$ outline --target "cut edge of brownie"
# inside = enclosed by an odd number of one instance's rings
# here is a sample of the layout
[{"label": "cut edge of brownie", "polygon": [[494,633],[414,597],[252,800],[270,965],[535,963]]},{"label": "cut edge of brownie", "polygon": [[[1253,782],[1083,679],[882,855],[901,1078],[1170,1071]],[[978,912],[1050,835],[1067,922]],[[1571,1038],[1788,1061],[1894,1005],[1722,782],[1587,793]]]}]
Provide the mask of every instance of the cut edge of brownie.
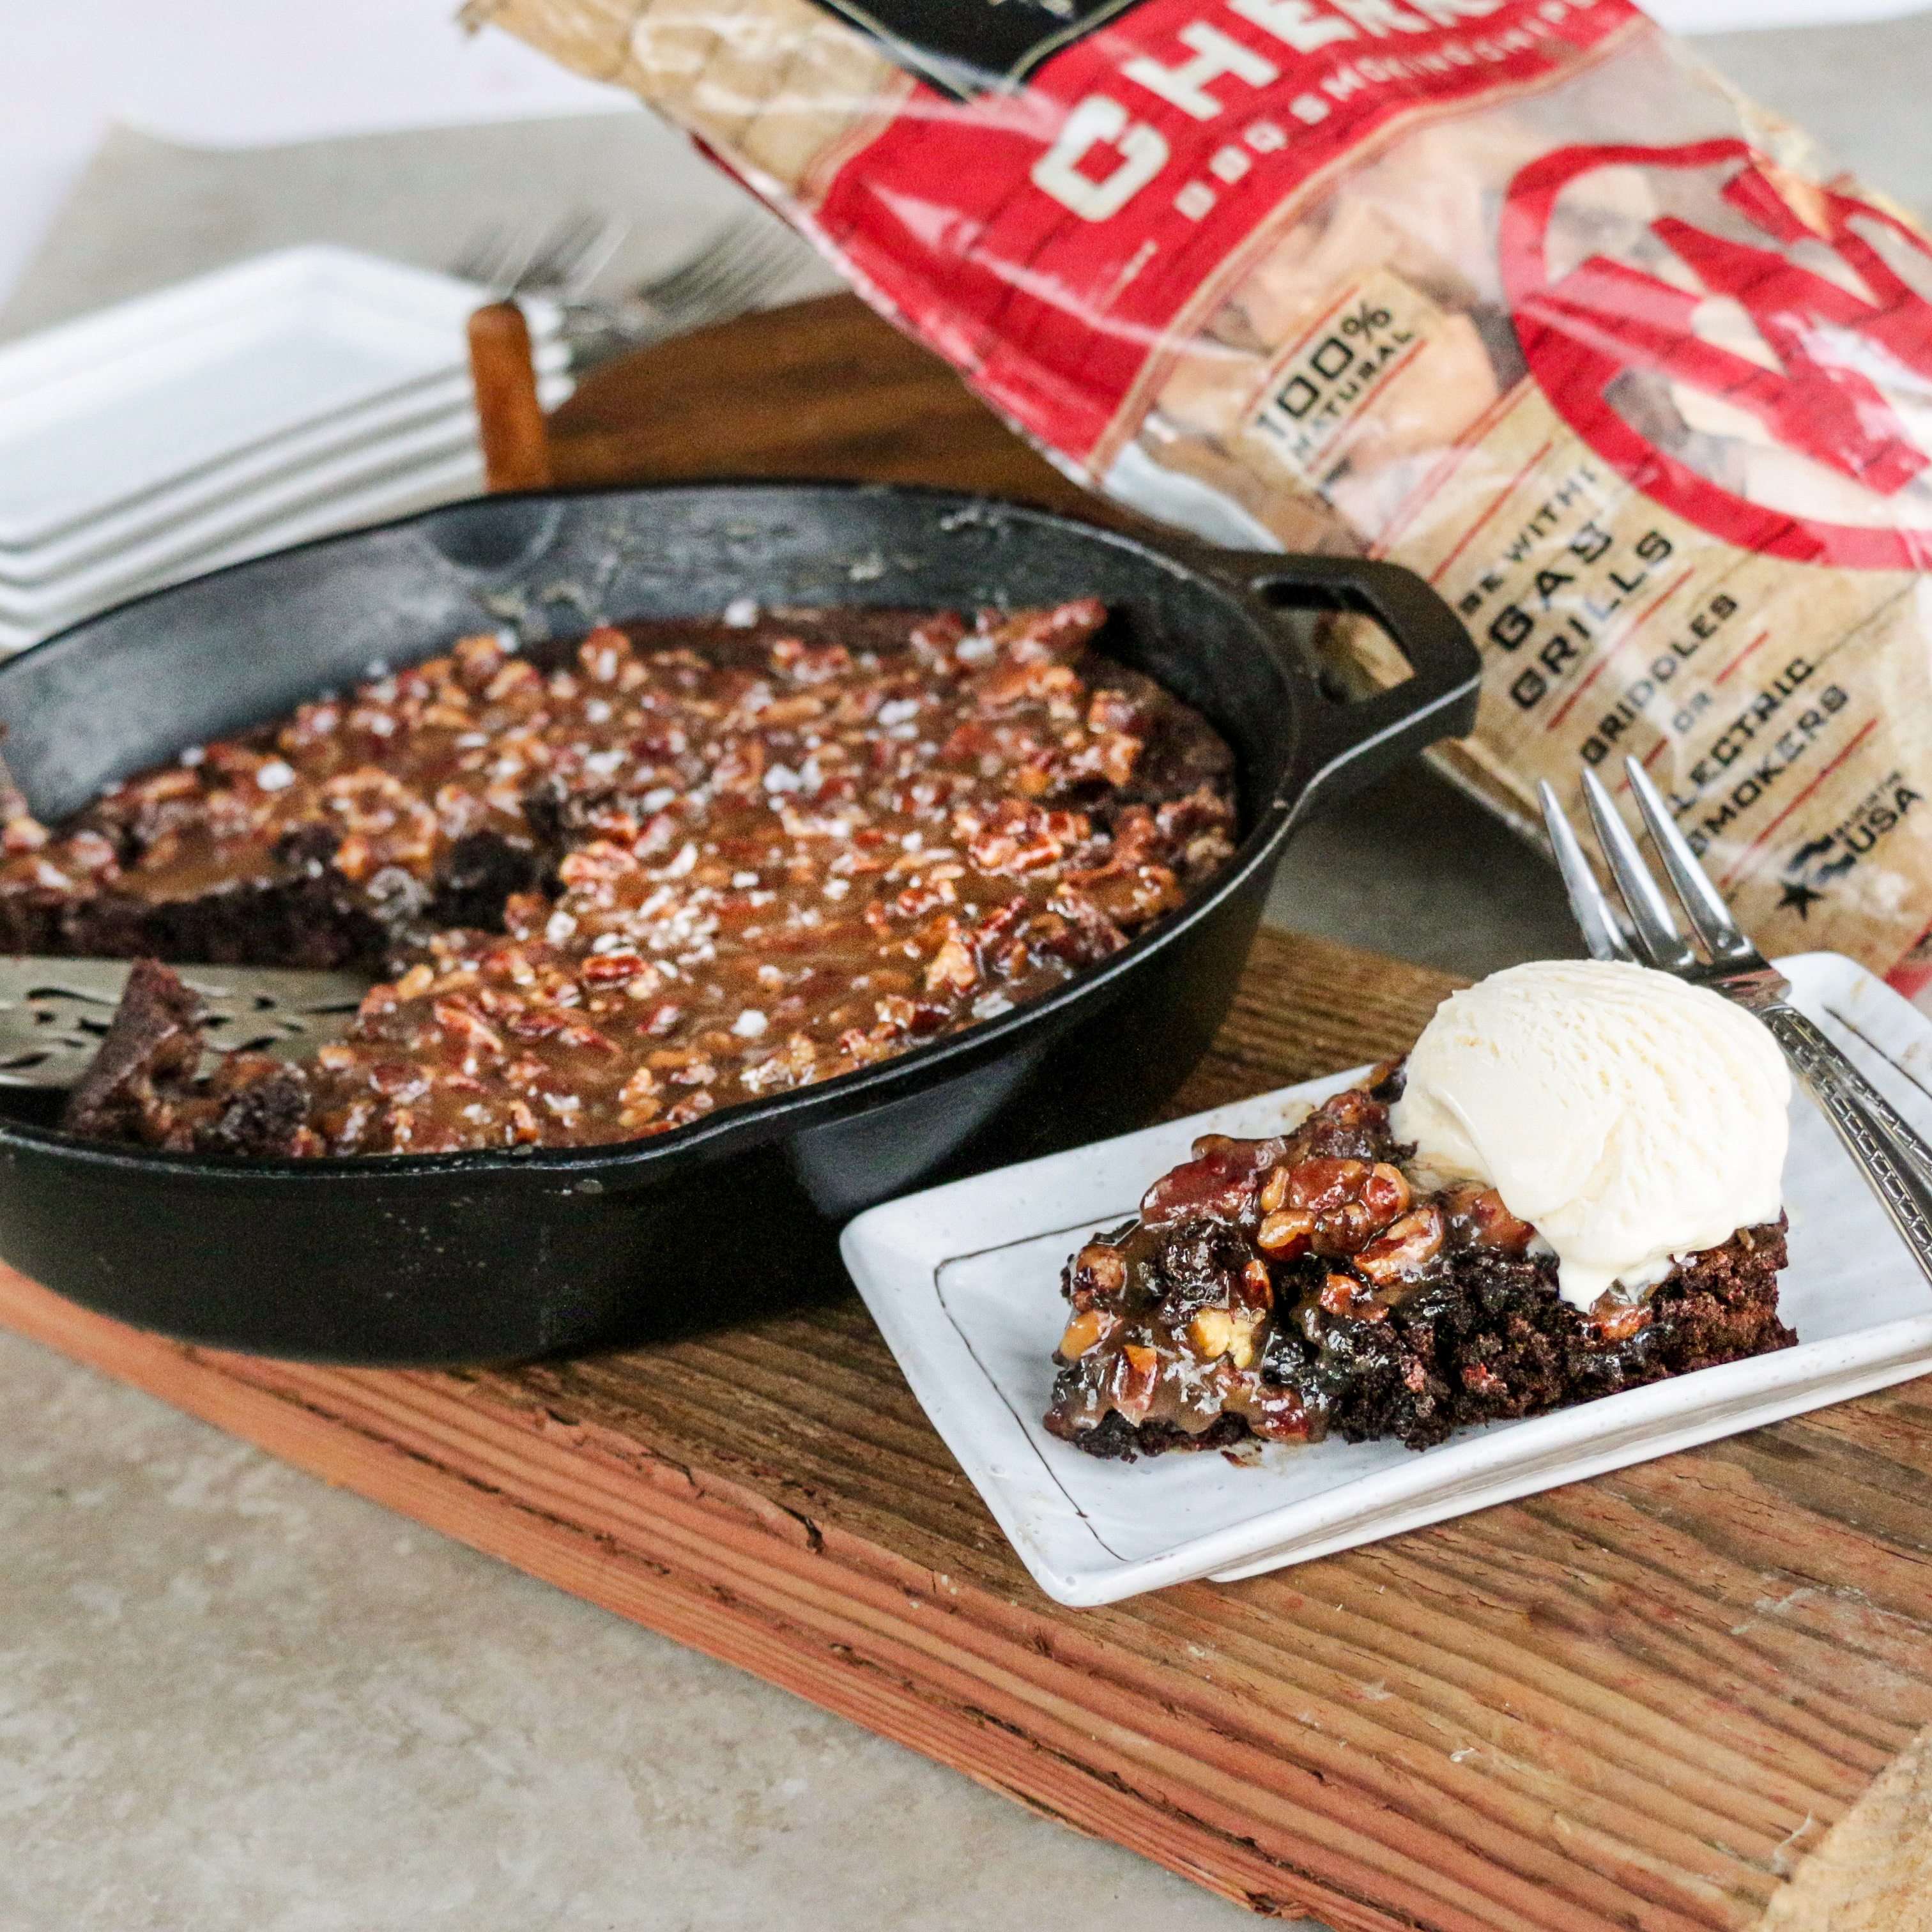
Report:
[{"label": "cut edge of brownie", "polygon": [[508,897],[538,886],[554,868],[558,853],[534,841],[527,848],[492,832],[475,832],[454,843],[429,886],[402,874],[379,882],[391,890],[358,895],[330,863],[338,838],[318,825],[291,832],[276,854],[278,877],[227,882],[188,898],[152,899],[112,888],[87,896],[20,890],[0,894],[0,952],[67,957],[156,958],[182,963],[332,970],[362,968],[375,976],[394,970],[436,930],[461,928],[500,933]]},{"label": "cut edge of brownie", "polygon": [[[1391,1318],[1341,1372],[1310,1378],[1326,1430],[1352,1443],[1393,1436],[1417,1450],[1434,1446],[1464,1426],[1538,1415],[1696,1370],[1792,1347],[1798,1337],[1778,1316],[1777,1274],[1787,1258],[1783,1220],[1739,1232],[1724,1245],[1690,1256],[1645,1299],[1651,1320],[1633,1335],[1616,1340],[1592,1340],[1586,1316],[1556,1294],[1552,1263],[1478,1264]],[[1223,1414],[1198,1434],[1163,1420],[1135,1425],[1117,1409],[1108,1409],[1096,1428],[1078,1432],[1048,1427],[1089,1454],[1113,1460],[1222,1448],[1257,1438],[1243,1416]]]},{"label": "cut edge of brownie", "polygon": [[1514,1261],[1475,1252],[1454,1257],[1450,1280],[1390,1316],[1383,1340],[1331,1392],[1328,1428],[1352,1443],[1394,1436],[1416,1450],[1435,1445],[1461,1426],[1539,1415],[1707,1366],[1792,1346],[1798,1338],[1778,1316],[1778,1274],[1787,1258],[1783,1220],[1738,1232],[1723,1245],[1689,1256],[1628,1312],[1648,1318],[1624,1335],[1562,1299],[1557,1291],[1554,1258],[1544,1256]]}]

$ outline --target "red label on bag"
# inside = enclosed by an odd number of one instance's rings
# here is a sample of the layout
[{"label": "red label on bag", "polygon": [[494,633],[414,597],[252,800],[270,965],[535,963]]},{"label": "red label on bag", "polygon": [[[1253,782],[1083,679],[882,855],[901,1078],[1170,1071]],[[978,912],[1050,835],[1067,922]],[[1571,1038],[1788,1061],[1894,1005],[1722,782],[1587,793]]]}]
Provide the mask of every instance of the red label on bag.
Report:
[{"label": "red label on bag", "polygon": [[1724,139],[1671,148],[1627,146],[1563,148],[1526,167],[1513,182],[1502,228],[1502,267],[1519,338],[1538,384],[1576,433],[1631,484],[1699,527],[1746,550],[1842,566],[1917,569],[1932,566],[1932,250],[1909,225],[1877,206],[1786,174],[1739,140]]},{"label": "red label on bag", "polygon": [[1120,13],[1086,10],[1100,20],[1035,69],[1023,88],[959,100],[922,82],[881,132],[842,165],[810,214],[853,272],[971,377],[983,394],[1049,446],[1082,460],[1094,455],[1165,332],[1212,300],[1223,264],[1268,232],[1274,212],[1393,124],[1562,79],[1614,34],[1643,22],[1629,0],[1144,0]]}]

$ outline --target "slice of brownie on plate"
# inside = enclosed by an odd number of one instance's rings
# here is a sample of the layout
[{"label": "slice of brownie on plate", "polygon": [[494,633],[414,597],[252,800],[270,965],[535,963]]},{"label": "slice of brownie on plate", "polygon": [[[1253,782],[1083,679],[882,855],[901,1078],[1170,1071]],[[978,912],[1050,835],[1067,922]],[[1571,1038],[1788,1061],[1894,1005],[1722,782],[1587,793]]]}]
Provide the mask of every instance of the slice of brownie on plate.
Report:
[{"label": "slice of brownie on plate", "polygon": [[1791,1346],[1797,1338],[1778,1318],[1776,1276],[1786,1259],[1783,1222],[1740,1229],[1724,1244],[1690,1256],[1641,1298],[1608,1290],[1590,1310],[1577,1310],[1558,1294],[1557,1259],[1490,1188],[1467,1182],[1431,1192],[1415,1184],[1390,1131],[1388,1103],[1400,1091],[1400,1070],[1379,1071],[1374,1085],[1334,1095],[1289,1136],[1255,1141],[1204,1136],[1190,1161],[1154,1182],[1136,1220],[1094,1238],[1066,1265],[1062,1288],[1071,1308],[1046,1426],[1056,1436],[1101,1457],[1226,1447],[1250,1437],[1286,1442],[1395,1437],[1420,1450],[1468,1424],[1534,1414],[1690,1370]]},{"label": "slice of brownie on plate", "polygon": [[1758,1022],[1714,992],[1636,966],[1558,961],[1513,968],[1444,1002],[1408,1058],[1326,1100],[1292,1133],[1260,1140],[1202,1137],[1189,1160],[1152,1184],[1135,1220],[1094,1238],[1066,1265],[1062,1290],[1070,1306],[1046,1427],[1090,1454],[1126,1457],[1240,1442],[1392,1437],[1426,1449],[1465,1424],[1527,1416],[1795,1343],[1778,1313],[1778,1275],[1787,1258],[1780,1196],[1790,1082],[1777,1047]]}]

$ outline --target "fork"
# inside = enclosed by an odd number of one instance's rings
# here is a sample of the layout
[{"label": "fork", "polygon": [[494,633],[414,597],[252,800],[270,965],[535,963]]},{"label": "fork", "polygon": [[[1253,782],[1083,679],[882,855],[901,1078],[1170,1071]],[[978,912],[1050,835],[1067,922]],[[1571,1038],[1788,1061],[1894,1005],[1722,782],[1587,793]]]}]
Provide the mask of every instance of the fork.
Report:
[{"label": "fork", "polygon": [[473,232],[449,266],[452,275],[487,286],[500,299],[531,293],[555,294],[568,301],[589,285],[620,244],[629,226],[621,218],[580,211],[543,228],[488,226]]},{"label": "fork", "polygon": [[451,263],[450,274],[488,286],[500,299],[540,293],[560,302],[572,368],[580,374],[606,361],[706,324],[745,313],[796,272],[799,250],[791,235],[761,219],[733,221],[662,273],[622,296],[592,300],[583,295],[623,239],[629,225],[617,217],[578,212],[543,230],[488,226],[472,234]]},{"label": "fork", "polygon": [[1574,914],[1592,958],[1642,964],[1720,993],[1762,1020],[1875,1192],[1928,1279],[1932,1279],[1932,1149],[1813,1022],[1789,1003],[1790,985],[1740,929],[1641,765],[1630,758],[1625,769],[1642,820],[1704,955],[1691,946],[1609,793],[1591,770],[1582,773],[1583,795],[1603,854],[1630,920],[1628,934],[1616,917],[1552,788],[1545,782],[1538,788],[1545,822]]},{"label": "fork", "polygon": [[799,254],[794,238],[761,220],[740,220],[710,237],[699,248],[628,295],[609,301],[565,303],[574,366],[584,369],[711,322],[721,322],[751,310],[797,272]]}]

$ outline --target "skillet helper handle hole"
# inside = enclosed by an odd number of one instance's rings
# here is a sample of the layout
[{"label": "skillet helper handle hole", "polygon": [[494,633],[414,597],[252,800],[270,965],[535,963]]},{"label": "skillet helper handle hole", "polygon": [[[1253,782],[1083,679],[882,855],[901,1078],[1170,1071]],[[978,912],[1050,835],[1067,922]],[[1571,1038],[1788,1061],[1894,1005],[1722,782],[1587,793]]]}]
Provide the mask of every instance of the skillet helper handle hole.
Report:
[{"label": "skillet helper handle hole", "polygon": [[533,352],[526,320],[514,300],[488,303],[473,313],[467,326],[470,362],[488,490],[492,493],[548,488],[554,480],[547,424],[539,397]]},{"label": "skillet helper handle hole", "polygon": [[1370,682],[1381,687],[1359,697],[1337,694],[1331,678],[1310,679],[1310,712],[1298,764],[1305,785],[1298,817],[1323,809],[1376,781],[1444,737],[1466,736],[1474,727],[1483,665],[1477,647],[1454,610],[1420,575],[1394,564],[1363,559],[1265,555],[1242,559],[1248,590],[1274,610],[1329,613],[1368,620],[1379,633],[1370,656]]}]

